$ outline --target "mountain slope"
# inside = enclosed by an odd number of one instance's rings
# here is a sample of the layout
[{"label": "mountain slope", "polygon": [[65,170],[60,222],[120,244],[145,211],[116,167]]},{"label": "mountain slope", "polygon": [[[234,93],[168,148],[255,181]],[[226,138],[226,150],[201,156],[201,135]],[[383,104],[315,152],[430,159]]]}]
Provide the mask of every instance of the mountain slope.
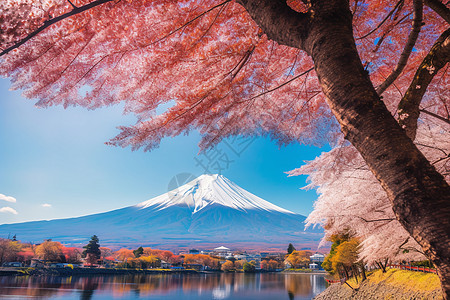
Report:
[{"label": "mountain slope", "polygon": [[164,246],[171,248],[193,246],[198,247],[224,243],[237,246],[254,248],[269,247],[283,247],[290,242],[307,247],[317,245],[322,235],[321,230],[304,231],[304,217],[279,207],[248,192],[221,175],[202,175],[196,179],[167,193],[136,205],[108,212],[75,218],[0,225],[0,236],[4,237],[15,233],[20,240],[37,242],[49,238],[69,244],[84,243],[93,233],[100,237],[102,245],[131,246],[139,245]]}]

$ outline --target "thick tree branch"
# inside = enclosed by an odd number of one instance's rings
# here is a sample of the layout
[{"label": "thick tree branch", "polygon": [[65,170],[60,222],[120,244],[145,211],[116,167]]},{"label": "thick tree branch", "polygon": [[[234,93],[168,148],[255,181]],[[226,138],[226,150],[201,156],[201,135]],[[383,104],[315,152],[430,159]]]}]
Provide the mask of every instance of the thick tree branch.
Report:
[{"label": "thick tree branch", "polygon": [[51,19],[44,22],[44,24],[34,31],[29,34],[24,38],[19,41],[12,46],[4,50],[0,53],[0,57],[6,54],[19,47],[52,25],[60,21],[95,7],[115,0],[97,0],[90,3],[80,7],[75,7],[69,12],[57,17]]},{"label": "thick tree branch", "polygon": [[306,36],[308,23],[311,17],[310,13],[303,13],[297,12],[287,5],[286,1],[280,0],[237,0],[236,2],[242,5],[250,15],[255,22],[259,25],[268,38],[275,41],[280,44],[303,49],[303,41]]},{"label": "thick tree branch", "polygon": [[409,57],[416,42],[419,35],[422,24],[423,14],[423,0],[414,0],[414,15],[412,29],[410,33],[406,44],[401,54],[398,62],[396,67],[383,83],[376,89],[379,96],[396,80],[403,70],[407,63]]},{"label": "thick tree branch", "polygon": [[438,14],[448,23],[450,23],[450,9],[444,4],[439,0],[424,0],[424,3]]},{"label": "thick tree branch", "polygon": [[423,60],[415,74],[413,80],[398,106],[399,124],[405,129],[408,136],[413,140],[415,138],[417,127],[417,122],[420,112],[419,106],[428,86],[439,70],[445,66],[450,59],[450,27],[439,37],[427,55]]}]

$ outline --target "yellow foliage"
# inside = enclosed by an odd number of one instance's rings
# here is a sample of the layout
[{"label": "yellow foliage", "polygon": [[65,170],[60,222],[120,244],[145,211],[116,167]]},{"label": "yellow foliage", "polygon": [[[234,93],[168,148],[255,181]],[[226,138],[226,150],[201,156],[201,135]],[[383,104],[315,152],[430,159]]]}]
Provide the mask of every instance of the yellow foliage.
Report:
[{"label": "yellow foliage", "polygon": [[224,271],[229,271],[235,269],[234,263],[231,261],[226,261],[226,262],[222,264],[221,269]]},{"label": "yellow foliage", "polygon": [[343,242],[336,247],[335,251],[336,251],[335,255],[331,259],[332,267],[335,272],[339,265],[350,266],[357,262],[358,258],[359,242],[357,239],[353,238],[351,240]]},{"label": "yellow foliage", "polygon": [[308,265],[310,261],[310,256],[313,254],[309,251],[298,251],[294,250],[286,259],[293,267],[294,268],[298,268],[308,266]]},{"label": "yellow foliage", "polygon": [[60,259],[61,255],[63,255],[63,247],[59,242],[47,241],[46,241],[38,246],[37,245],[36,251],[36,255],[41,259],[53,261],[56,261]]}]

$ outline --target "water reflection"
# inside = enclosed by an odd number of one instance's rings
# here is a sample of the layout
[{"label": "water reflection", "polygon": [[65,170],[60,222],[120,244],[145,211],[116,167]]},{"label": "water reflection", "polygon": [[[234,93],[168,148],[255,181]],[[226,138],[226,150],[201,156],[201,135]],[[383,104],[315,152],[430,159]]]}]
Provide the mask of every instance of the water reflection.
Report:
[{"label": "water reflection", "polygon": [[0,297],[9,297],[43,299],[53,298],[76,299],[106,299],[110,298],[123,299],[135,299],[144,298],[169,300],[182,298],[190,299],[310,299],[325,289],[326,285],[323,275],[270,273],[254,274],[217,273],[219,274],[165,274],[143,275],[98,276],[92,277],[59,277],[53,276],[31,277],[0,277]]}]

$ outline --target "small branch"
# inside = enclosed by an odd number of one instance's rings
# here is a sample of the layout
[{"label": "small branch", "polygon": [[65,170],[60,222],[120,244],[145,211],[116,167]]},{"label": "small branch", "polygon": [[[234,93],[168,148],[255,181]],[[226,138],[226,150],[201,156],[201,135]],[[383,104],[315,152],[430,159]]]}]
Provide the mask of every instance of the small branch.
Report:
[{"label": "small branch", "polygon": [[217,8],[221,7],[231,1],[232,0],[225,0],[225,1],[214,6],[203,12],[187,22],[181,26],[172,31],[160,38],[153,42],[146,46],[148,46],[153,45],[165,39],[184,28],[203,16]]},{"label": "small branch", "polygon": [[356,40],[358,40],[363,39],[367,37],[380,28],[389,18],[398,8],[404,1],[405,0],[401,0],[397,2],[397,3],[394,7],[380,23],[373,29],[366,34],[360,37],[356,38]]},{"label": "small branch", "polygon": [[391,222],[389,221],[393,221],[397,219],[393,218],[388,218],[378,219],[368,220],[364,218],[357,216],[359,218],[368,223],[373,222],[387,221]]},{"label": "small branch", "polygon": [[422,113],[424,113],[438,119],[439,120],[440,120],[448,124],[450,124],[450,120],[434,113],[426,110],[424,109],[422,109],[418,110]]},{"label": "small branch", "polygon": [[303,76],[313,70],[315,68],[311,68],[296,76],[280,85],[272,89],[266,91],[250,98],[245,100],[239,101],[236,103],[240,103],[252,100],[259,97],[271,92],[272,92],[288,84],[302,76]]},{"label": "small branch", "polygon": [[408,37],[408,39],[396,67],[388,77],[377,89],[378,96],[380,95],[396,80],[403,70],[408,60],[410,55],[419,35],[421,29],[423,16],[423,0],[414,0],[414,16],[412,29]]},{"label": "small branch", "polygon": [[97,0],[90,3],[80,7],[76,7],[69,12],[57,17],[51,19],[44,22],[44,24],[34,31],[29,34],[24,38],[10,47],[4,50],[0,53],[0,57],[6,54],[19,47],[34,37],[47,28],[56,23],[60,21],[95,7],[109,2],[114,1],[115,0]]},{"label": "small branch", "polygon": [[404,242],[399,246],[399,249],[403,249],[401,248],[409,241],[410,237],[408,236]]},{"label": "small branch", "polygon": [[448,154],[448,155],[437,160],[433,162],[432,161],[432,165],[436,165],[435,164],[440,162],[442,161],[450,158],[450,154]]},{"label": "small branch", "polygon": [[78,7],[73,4],[70,0],[67,0],[73,8],[73,9],[77,9]]},{"label": "small branch", "polygon": [[419,143],[414,143],[418,146],[426,147],[427,148],[434,149],[440,151],[446,156],[448,155],[443,149],[433,146],[423,144]]}]

